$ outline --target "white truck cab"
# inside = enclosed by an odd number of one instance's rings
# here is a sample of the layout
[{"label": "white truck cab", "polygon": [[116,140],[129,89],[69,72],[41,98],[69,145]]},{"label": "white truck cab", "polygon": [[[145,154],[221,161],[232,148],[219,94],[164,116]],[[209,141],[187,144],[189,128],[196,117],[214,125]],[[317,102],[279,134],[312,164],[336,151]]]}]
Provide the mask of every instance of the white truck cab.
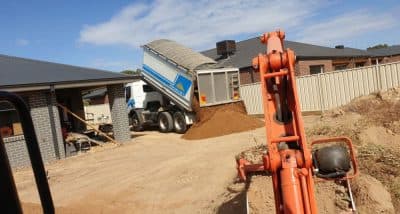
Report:
[{"label": "white truck cab", "polygon": [[134,131],[142,131],[147,126],[154,126],[158,125],[161,132],[169,132],[174,130],[178,133],[184,133],[193,122],[195,118],[195,114],[183,111],[175,106],[172,102],[157,91],[153,87],[142,80],[129,83],[125,87],[125,94],[127,105],[129,119]]},{"label": "white truck cab", "polygon": [[152,87],[148,85],[144,82],[145,81],[140,80],[130,83],[128,83],[125,87],[125,91],[126,101],[128,105],[128,110],[131,110],[133,108],[141,109],[145,109],[146,108],[148,103],[155,102],[159,102],[163,106],[163,102],[162,95],[159,93]]}]

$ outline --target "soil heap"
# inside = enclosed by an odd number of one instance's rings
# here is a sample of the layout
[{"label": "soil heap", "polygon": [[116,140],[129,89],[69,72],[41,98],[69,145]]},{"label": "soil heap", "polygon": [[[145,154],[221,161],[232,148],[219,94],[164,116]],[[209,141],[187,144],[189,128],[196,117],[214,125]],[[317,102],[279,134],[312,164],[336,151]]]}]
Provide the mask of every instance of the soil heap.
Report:
[{"label": "soil heap", "polygon": [[205,107],[197,109],[196,113],[198,121],[182,136],[182,138],[190,140],[202,139],[226,135],[229,134],[246,131],[262,127],[265,125],[261,120],[247,115],[243,102],[237,102],[217,106]]}]

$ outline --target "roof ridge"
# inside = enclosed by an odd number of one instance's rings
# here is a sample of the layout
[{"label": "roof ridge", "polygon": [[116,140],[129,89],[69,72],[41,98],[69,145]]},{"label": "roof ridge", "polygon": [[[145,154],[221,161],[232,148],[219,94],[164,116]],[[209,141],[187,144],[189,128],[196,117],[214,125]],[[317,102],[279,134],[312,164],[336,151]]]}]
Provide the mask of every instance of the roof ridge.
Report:
[{"label": "roof ridge", "polygon": [[[330,47],[319,45],[303,42],[288,40],[284,40],[284,42],[295,43],[305,45],[312,46],[320,48],[326,48],[334,50],[340,50],[342,49],[337,49],[333,47]],[[239,41],[236,42],[236,44],[243,43],[241,42],[246,42],[252,40],[260,38],[257,36],[258,37],[254,37]],[[355,48],[351,47],[345,47],[345,48],[357,50],[367,52],[366,50],[362,49]],[[210,51],[216,49],[216,47],[202,51],[200,52],[202,53]]]}]

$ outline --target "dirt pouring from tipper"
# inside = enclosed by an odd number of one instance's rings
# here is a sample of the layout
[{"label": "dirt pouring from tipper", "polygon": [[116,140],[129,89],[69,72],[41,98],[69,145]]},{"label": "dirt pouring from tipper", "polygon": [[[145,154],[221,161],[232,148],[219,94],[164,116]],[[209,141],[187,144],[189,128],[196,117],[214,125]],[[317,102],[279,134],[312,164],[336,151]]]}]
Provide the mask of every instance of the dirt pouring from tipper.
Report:
[{"label": "dirt pouring from tipper", "polygon": [[234,103],[226,104],[222,105],[199,108],[196,113],[198,121],[181,137],[185,139],[193,140],[209,138],[221,136],[229,134],[251,130],[265,126],[263,122],[259,119],[247,115],[243,102],[236,102]]}]

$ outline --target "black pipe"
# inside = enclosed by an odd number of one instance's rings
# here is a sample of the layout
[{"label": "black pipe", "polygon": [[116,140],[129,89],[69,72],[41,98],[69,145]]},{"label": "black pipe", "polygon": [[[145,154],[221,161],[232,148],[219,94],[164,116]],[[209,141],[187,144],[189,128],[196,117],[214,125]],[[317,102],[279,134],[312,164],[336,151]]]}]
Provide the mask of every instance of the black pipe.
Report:
[{"label": "black pipe", "polygon": [[11,168],[9,162],[5,146],[1,136],[0,139],[0,202],[1,200],[0,206],[0,210],[5,213],[14,213],[18,214],[22,213],[22,211],[15,184]]},{"label": "black pipe", "polygon": [[[6,92],[0,92],[0,100],[5,100],[9,102],[14,105],[18,113],[22,127],[26,144],[32,167],[43,210],[44,213],[49,214],[54,214],[54,207],[52,198],[49,186],[47,181],[47,177],[40,151],[39,146],[33,124],[29,109],[24,101],[18,96],[12,93]],[[8,204],[1,201],[0,206],[11,207],[8,209],[15,209],[17,212],[14,213],[20,213],[21,208],[19,203],[18,196],[15,186],[14,179],[8,181],[12,181],[14,185],[8,188],[11,192],[11,199],[13,203]],[[1,175],[5,174],[4,178],[8,178],[12,177],[12,173],[10,167],[8,162],[8,170],[7,172],[7,167],[3,169],[4,171]],[[1,198],[8,197],[7,192],[0,192]],[[1,177],[0,185],[8,185],[3,183],[3,177]],[[8,160],[7,156],[2,156],[4,160],[5,157]],[[5,153],[5,150],[0,151]],[[16,205],[18,202],[18,206]]]}]

